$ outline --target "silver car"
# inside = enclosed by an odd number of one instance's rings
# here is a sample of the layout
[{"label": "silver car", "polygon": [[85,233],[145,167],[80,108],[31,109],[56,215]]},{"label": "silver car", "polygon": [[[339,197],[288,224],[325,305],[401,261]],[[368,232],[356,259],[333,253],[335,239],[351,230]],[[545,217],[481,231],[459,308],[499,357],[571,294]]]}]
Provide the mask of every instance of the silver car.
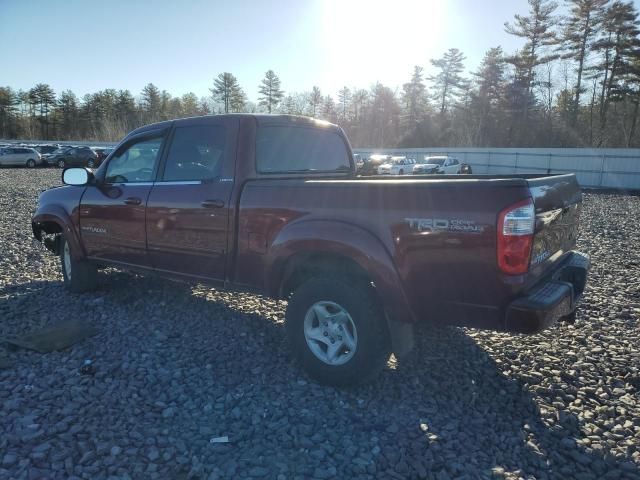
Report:
[{"label": "silver car", "polygon": [[40,154],[35,149],[26,147],[15,147],[12,146],[0,148],[0,166],[24,166],[32,168],[38,165],[42,165],[43,161]]}]

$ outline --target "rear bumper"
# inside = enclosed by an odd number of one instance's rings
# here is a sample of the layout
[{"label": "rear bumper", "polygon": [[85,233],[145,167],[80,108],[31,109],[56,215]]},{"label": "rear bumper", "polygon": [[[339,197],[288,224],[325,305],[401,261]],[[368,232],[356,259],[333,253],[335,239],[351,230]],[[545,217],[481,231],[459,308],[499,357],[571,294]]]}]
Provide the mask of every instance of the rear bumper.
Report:
[{"label": "rear bumper", "polygon": [[524,295],[512,301],[506,309],[505,320],[505,329],[512,332],[525,333],[534,333],[542,330],[554,324],[561,318],[570,314],[576,309],[584,291],[590,266],[590,260],[588,256],[576,251],[572,251],[562,265],[536,285]]}]

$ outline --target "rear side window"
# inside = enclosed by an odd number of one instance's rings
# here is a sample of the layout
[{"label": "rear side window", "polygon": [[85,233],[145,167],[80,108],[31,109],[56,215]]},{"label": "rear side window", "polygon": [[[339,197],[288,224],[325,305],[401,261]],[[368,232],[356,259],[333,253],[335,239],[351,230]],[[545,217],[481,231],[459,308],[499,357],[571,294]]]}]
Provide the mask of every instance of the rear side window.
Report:
[{"label": "rear side window", "polygon": [[224,155],[225,141],[225,127],[218,125],[203,125],[197,126],[176,127],[173,138],[167,157],[162,181],[193,181],[213,179],[220,175]]},{"label": "rear side window", "polygon": [[315,172],[329,172],[350,170],[349,154],[343,140],[336,132],[315,128],[276,126],[266,126],[258,129],[256,144],[256,160],[258,173]]}]

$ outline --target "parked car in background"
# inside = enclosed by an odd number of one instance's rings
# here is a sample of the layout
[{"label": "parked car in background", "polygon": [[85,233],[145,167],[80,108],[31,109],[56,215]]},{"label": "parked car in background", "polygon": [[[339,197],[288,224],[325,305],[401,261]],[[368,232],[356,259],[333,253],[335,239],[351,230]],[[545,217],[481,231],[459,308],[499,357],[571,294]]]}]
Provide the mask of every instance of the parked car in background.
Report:
[{"label": "parked car in background", "polygon": [[364,165],[364,162],[361,155],[354,152],[353,157],[355,165],[357,171],[361,169]]},{"label": "parked car in background", "polygon": [[60,154],[73,147],[68,146],[64,146],[60,145],[57,149],[50,153],[47,153],[41,154],[43,161],[48,164],[52,164],[53,163],[51,159],[55,156],[56,156]]},{"label": "parked car in background", "polygon": [[414,161],[404,156],[393,156],[388,162],[381,164],[378,168],[378,175],[402,175],[407,174],[412,172]]},{"label": "parked car in background", "polygon": [[412,174],[457,174],[461,173],[461,165],[458,158],[445,155],[443,156],[426,156],[423,160],[419,160],[417,164],[413,168]]},{"label": "parked car in background", "polygon": [[364,176],[374,175],[378,175],[378,167],[382,164],[390,160],[391,156],[390,155],[376,154],[371,154],[368,159],[364,160],[362,166],[356,170],[357,174]]},{"label": "parked car in background", "polygon": [[33,147],[36,151],[37,151],[42,155],[47,154],[51,154],[56,151],[59,147],[60,146],[56,145],[47,144],[45,145],[37,145]]},{"label": "parked car in background", "polygon": [[16,147],[13,146],[7,147],[0,148],[0,165],[5,166],[24,166],[32,168],[43,164],[40,154],[35,149],[26,147]]},{"label": "parked car in background", "polygon": [[92,149],[95,153],[97,157],[98,161],[96,165],[93,165],[96,167],[100,165],[107,157],[112,151],[113,150],[112,148],[94,147]]},{"label": "parked car in background", "polygon": [[58,152],[53,154],[47,158],[47,162],[62,168],[73,166],[77,166],[93,168],[99,165],[98,155],[89,147],[72,147],[70,148],[62,149]]}]

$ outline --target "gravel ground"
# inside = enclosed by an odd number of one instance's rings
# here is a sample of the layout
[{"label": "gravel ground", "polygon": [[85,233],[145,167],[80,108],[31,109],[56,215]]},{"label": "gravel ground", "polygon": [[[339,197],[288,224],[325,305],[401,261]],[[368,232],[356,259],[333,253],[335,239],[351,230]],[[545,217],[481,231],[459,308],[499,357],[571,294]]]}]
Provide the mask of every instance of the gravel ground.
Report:
[{"label": "gravel ground", "polygon": [[[392,363],[374,384],[344,391],[312,384],[290,360],[284,344],[283,303],[252,295],[226,293],[113,271],[101,276],[102,288],[93,294],[73,295],[63,290],[58,259],[31,245],[30,218],[38,192],[59,182],[60,170],[0,170],[0,335],[14,335],[75,317],[96,326],[98,334],[66,350],[47,354],[0,349],[11,365],[0,370],[0,478],[196,478],[321,478],[513,478],[640,479],[640,256],[640,197],[586,194],[578,248],[591,254],[594,265],[584,303],[575,325],[561,325],[536,336],[518,336],[473,330],[420,328],[417,350],[406,362]],[[87,358],[94,363],[96,375],[80,375],[79,369]],[[228,443],[211,443],[211,439],[228,435]]]}]

